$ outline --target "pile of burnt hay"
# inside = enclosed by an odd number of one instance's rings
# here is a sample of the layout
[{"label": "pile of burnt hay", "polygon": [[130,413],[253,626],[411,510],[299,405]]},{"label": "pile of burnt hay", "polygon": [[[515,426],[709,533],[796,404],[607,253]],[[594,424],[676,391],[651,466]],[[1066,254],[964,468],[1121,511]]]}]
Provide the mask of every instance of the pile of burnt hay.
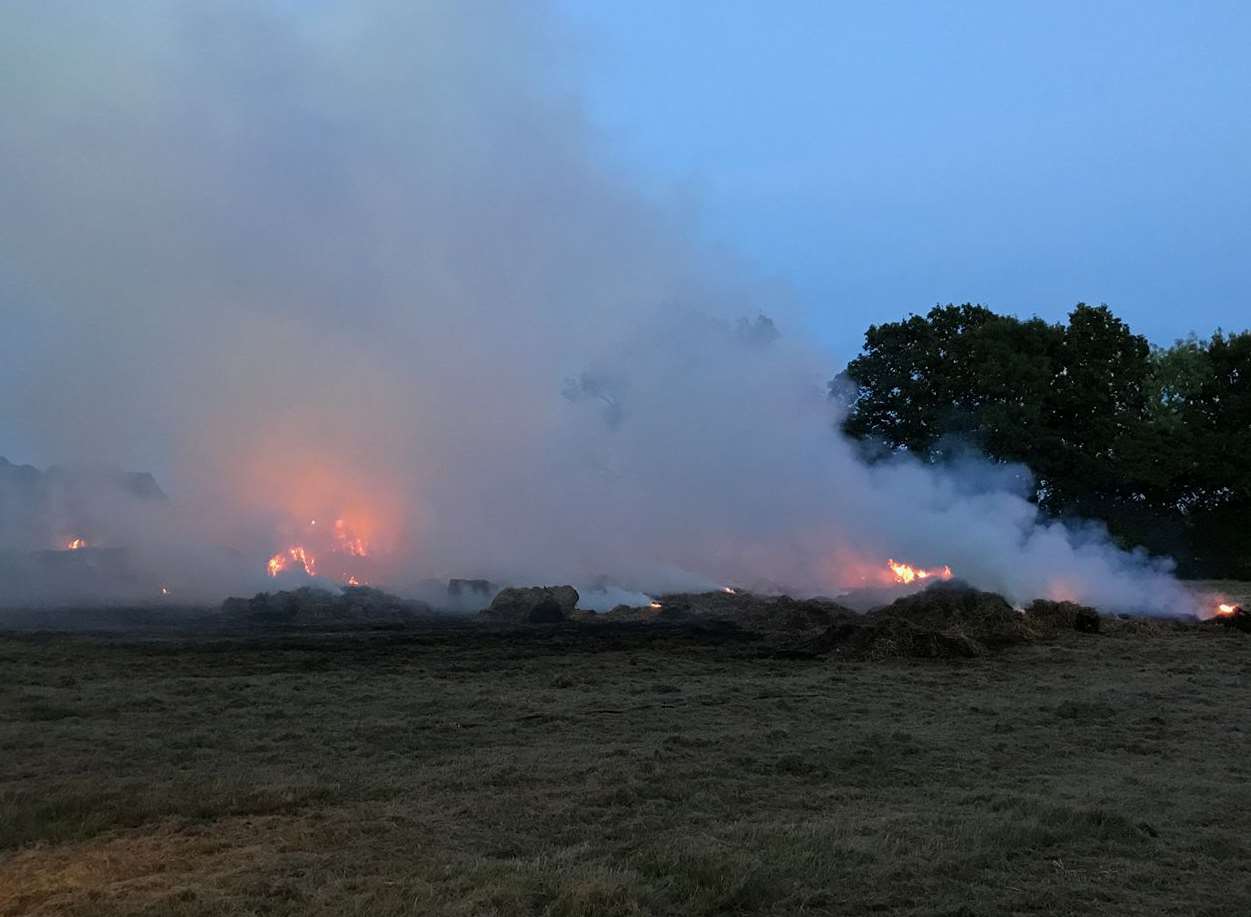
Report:
[{"label": "pile of burnt hay", "polygon": [[795,599],[785,594],[764,602],[757,602],[744,607],[735,620],[741,627],[769,634],[781,635],[802,634],[809,632],[822,632],[841,623],[856,621],[861,617],[858,613],[827,598]]},{"label": "pile of burnt hay", "polygon": [[608,613],[586,618],[608,622],[651,621],[676,625],[684,623],[708,623],[731,624],[741,629],[770,635],[818,634],[839,621],[857,619],[859,614],[827,598],[795,599],[786,595],[760,595],[744,591],[719,590],[705,593],[678,593],[662,595],[647,607],[618,606]]},{"label": "pile of burnt hay", "polygon": [[924,590],[898,599],[888,605],[871,611],[850,626],[845,625],[823,637],[831,653],[862,658],[910,657],[925,658],[950,658],[973,657],[1004,646],[1036,639],[1038,635],[1003,596],[978,590],[960,581],[946,581],[933,584]]},{"label": "pile of burnt hay", "polygon": [[403,599],[375,588],[364,586],[346,586],[338,593],[312,587],[302,587],[291,591],[263,592],[249,598],[228,597],[222,604],[222,615],[230,623],[258,626],[326,626],[336,627],[362,625],[401,624],[427,618],[431,615],[431,608],[423,602]]},{"label": "pile of burnt hay", "polygon": [[864,659],[907,658],[971,658],[1013,645],[1051,638],[1063,631],[1099,632],[1100,618],[1094,609],[1068,602],[1035,601],[1025,610],[1015,608],[1003,597],[954,580],[941,582],[862,614],[825,597],[801,600],[786,596],[763,596],[743,591],[722,591],[663,595],[645,609],[620,607],[605,615],[592,616],[603,621],[650,621],[677,626],[716,622],[759,634],[779,655],[811,657],[828,655]]},{"label": "pile of burnt hay", "polygon": [[895,618],[870,619],[866,616],[861,622],[847,622],[834,626],[821,635],[809,648],[813,654],[872,660],[895,658],[969,658],[984,655],[989,648],[957,628],[938,630],[916,625],[903,619]]},{"label": "pile of burnt hay", "polygon": [[988,647],[996,647],[1035,639],[1039,635],[1022,614],[1000,595],[979,590],[959,580],[937,582],[922,591],[898,599],[888,605],[870,612],[866,617],[877,622],[902,622],[924,629],[947,633],[961,633]]},{"label": "pile of burnt hay", "polygon": [[812,644],[813,651],[855,658],[878,659],[897,657],[922,658],[973,658],[1010,646],[1052,637],[1063,631],[1098,632],[1101,620],[1095,610],[1069,602],[1035,601],[1028,609],[1018,610],[999,594],[978,590],[959,580],[934,583],[927,588],[871,611],[857,619],[840,621],[826,631]]}]

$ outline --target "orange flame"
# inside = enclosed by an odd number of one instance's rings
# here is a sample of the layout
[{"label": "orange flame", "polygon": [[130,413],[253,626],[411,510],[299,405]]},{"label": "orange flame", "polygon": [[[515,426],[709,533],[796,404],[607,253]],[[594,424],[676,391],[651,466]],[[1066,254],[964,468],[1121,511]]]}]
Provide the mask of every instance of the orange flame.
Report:
[{"label": "orange flame", "polygon": [[953,575],[950,567],[946,565],[940,568],[929,570],[897,562],[893,558],[888,560],[887,565],[896,583],[910,584],[917,580],[936,578],[944,580],[951,579]]},{"label": "orange flame", "polygon": [[1217,614],[1222,616],[1231,615],[1235,613],[1237,607],[1233,604],[1222,603],[1218,605]]},{"label": "orange flame", "polygon": [[[275,577],[287,570],[303,569],[309,576],[317,575],[319,558],[324,560],[326,554],[341,558],[344,554],[353,558],[366,558],[370,553],[368,544],[345,519],[335,519],[332,533],[326,531],[324,525],[319,531],[316,519],[309,520],[307,529],[301,537],[301,542],[279,551],[270,557],[265,565],[269,576]],[[357,574],[349,568],[336,577],[346,585],[357,586],[362,584]]]},{"label": "orange flame", "polygon": [[73,538],[66,543],[66,550],[77,550],[88,547],[88,544],[86,540],[81,538]]},{"label": "orange flame", "polygon": [[316,558],[299,545],[295,545],[273,555],[267,562],[267,570],[270,577],[275,577],[280,573],[288,569],[292,563],[299,563],[310,577],[316,575]]}]

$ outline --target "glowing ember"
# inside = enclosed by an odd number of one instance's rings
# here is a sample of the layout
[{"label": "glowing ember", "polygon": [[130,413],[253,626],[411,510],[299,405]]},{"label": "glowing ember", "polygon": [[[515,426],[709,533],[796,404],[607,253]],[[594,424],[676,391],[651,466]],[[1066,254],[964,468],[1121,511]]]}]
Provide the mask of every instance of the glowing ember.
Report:
[{"label": "glowing ember", "polygon": [[723,587],[721,591],[727,594],[733,595],[737,595],[737,590],[732,587],[727,586]]},{"label": "glowing ember", "polygon": [[658,601],[653,601],[649,603],[649,607],[655,609],[659,609],[663,607],[662,603]]},{"label": "glowing ember", "polygon": [[1213,619],[1224,625],[1233,627],[1244,632],[1251,632],[1251,614],[1248,614],[1244,606],[1233,602],[1221,603],[1217,605]]},{"label": "glowing ember", "polygon": [[349,575],[346,580],[346,585],[351,586],[358,586],[362,584],[360,582],[355,576]]},{"label": "glowing ember", "polygon": [[88,547],[88,543],[83,538],[73,538],[66,543],[66,550],[77,550]]},{"label": "glowing ember", "polygon": [[952,578],[953,574],[949,566],[929,570],[915,567],[889,559],[887,565],[896,582],[904,584],[910,584],[917,580],[923,580],[934,578],[945,580]]},{"label": "glowing ember", "polygon": [[316,559],[301,546],[297,545],[273,555],[267,562],[267,570],[270,577],[275,577],[280,573],[292,567],[292,565],[298,563],[310,577],[316,575]]}]

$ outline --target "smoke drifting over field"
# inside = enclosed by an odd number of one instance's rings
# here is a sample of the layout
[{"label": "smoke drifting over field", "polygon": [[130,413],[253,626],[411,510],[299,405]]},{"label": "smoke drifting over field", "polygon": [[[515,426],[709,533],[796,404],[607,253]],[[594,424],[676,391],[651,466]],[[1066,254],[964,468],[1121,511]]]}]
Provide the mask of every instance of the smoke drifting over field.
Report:
[{"label": "smoke drifting over field", "polygon": [[[316,520],[345,520],[370,547],[371,577],[400,590],[427,577],[486,576],[497,582],[588,582],[605,575],[624,589],[653,591],[734,583],[824,594],[875,581],[889,555],[923,565],[949,564],[959,576],[1022,601],[1047,594],[1114,608],[1186,612],[1190,602],[1170,578],[1099,539],[1036,523],[1033,507],[990,469],[938,472],[905,462],[866,467],[835,431],[838,408],[824,394],[833,359],[804,341],[782,302],[726,258],[697,245],[679,216],[643,201],[603,157],[564,86],[561,24],[526,5],[371,3],[265,7],[252,3],[153,3],[110,4],[7,3],[0,12],[0,50],[16,77],[0,82],[8,134],[0,149],[0,238],[5,331],[0,347],[0,453],[42,462],[88,459],[155,471],[172,499],[122,525],[137,563],[190,599],[266,587],[265,560]],[[780,336],[756,315],[776,317]]]}]

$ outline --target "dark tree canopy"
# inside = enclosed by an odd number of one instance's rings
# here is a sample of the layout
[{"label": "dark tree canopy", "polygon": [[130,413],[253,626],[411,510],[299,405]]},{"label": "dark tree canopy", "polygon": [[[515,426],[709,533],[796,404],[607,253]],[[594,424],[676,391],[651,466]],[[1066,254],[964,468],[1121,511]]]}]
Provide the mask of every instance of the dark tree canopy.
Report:
[{"label": "dark tree canopy", "polygon": [[1192,338],[1155,350],[1105,306],[1076,305],[1065,325],[998,315],[981,305],[937,306],[927,314],[869,328],[863,350],[830,387],[850,400],[845,430],[871,448],[909,452],[936,463],[973,448],[996,461],[1024,463],[1035,474],[1035,499],[1047,514],[1101,519],[1122,542],[1176,556],[1185,572],[1208,575],[1251,575],[1251,334],[1215,335],[1207,342]]}]

